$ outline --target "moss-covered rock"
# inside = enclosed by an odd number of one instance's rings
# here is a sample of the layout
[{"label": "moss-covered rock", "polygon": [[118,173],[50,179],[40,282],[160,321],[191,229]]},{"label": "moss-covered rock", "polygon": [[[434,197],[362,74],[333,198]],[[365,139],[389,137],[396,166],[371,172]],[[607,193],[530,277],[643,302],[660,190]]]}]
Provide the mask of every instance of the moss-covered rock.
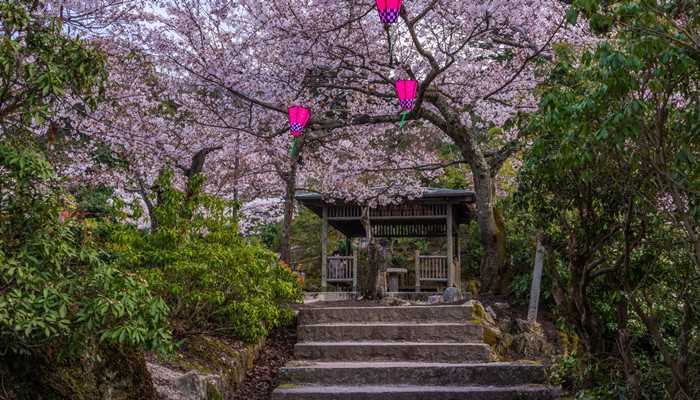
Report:
[{"label": "moss-covered rock", "polygon": [[473,318],[482,321],[487,324],[495,326],[496,323],[493,317],[488,313],[484,307],[479,301],[472,300],[468,303],[471,305]]},{"label": "moss-covered rock", "polygon": [[513,352],[521,357],[528,358],[538,358],[551,356],[554,352],[554,346],[548,342],[541,325],[536,322],[531,322],[524,320],[516,319],[513,324]]},{"label": "moss-covered rock", "polygon": [[485,325],[487,326],[483,326],[483,339],[485,343],[493,347],[497,345],[500,340],[502,333],[499,329],[491,326]]},{"label": "moss-covered rock", "polygon": [[49,350],[44,357],[30,357],[14,355],[6,356],[0,359],[0,378],[7,386],[3,399],[16,400],[151,400],[157,399],[145,361],[143,354],[128,348],[101,347],[96,348],[87,355],[80,358],[57,361]]},{"label": "moss-covered rock", "polygon": [[480,292],[480,282],[477,280],[468,280],[467,283],[466,287],[466,291],[473,296],[477,296]]},{"label": "moss-covered rock", "polygon": [[222,339],[206,335],[197,335],[189,338],[185,341],[176,354],[166,359],[155,360],[149,366],[158,392],[163,399],[179,399],[183,397],[206,400],[217,400],[226,398],[237,389],[245,377],[247,370],[253,367],[255,357],[264,344],[262,340],[254,344],[245,344],[241,342]]},{"label": "moss-covered rock", "polygon": [[226,384],[232,390],[236,388],[244,378],[247,370],[252,368],[255,356],[264,343],[263,339],[253,344],[245,344],[238,342],[233,342],[205,335],[198,335],[187,339],[179,352],[179,363],[174,364],[186,370],[195,370],[199,372],[221,375]]},{"label": "moss-covered rock", "polygon": [[547,357],[553,353],[554,347],[548,342],[540,325],[519,319],[513,320],[503,318],[496,321],[494,317],[495,313],[491,309],[487,309],[478,301],[473,300],[469,303],[472,307],[472,322],[483,326],[483,341],[490,346],[495,359],[502,361],[519,360],[525,358],[538,358]]}]

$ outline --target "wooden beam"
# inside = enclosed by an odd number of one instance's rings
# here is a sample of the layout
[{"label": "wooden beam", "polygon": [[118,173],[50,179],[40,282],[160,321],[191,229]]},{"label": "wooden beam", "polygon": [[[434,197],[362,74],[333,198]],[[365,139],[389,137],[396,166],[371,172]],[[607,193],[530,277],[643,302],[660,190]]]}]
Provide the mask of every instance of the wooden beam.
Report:
[{"label": "wooden beam", "polygon": [[454,273],[453,257],[454,253],[453,240],[453,231],[452,204],[448,204],[447,209],[447,215],[446,222],[447,230],[446,234],[447,242],[447,258],[448,286],[450,287],[455,286]]},{"label": "wooden beam", "polygon": [[[371,216],[371,221],[403,221],[426,220],[440,220],[444,219],[447,215],[425,215],[421,216],[420,215],[416,216]],[[329,217],[329,221],[360,221],[362,217]]]},{"label": "wooden beam", "polygon": [[321,245],[321,284],[321,288],[324,293],[327,289],[327,253],[328,231],[328,210],[325,205],[322,210],[322,222]]}]

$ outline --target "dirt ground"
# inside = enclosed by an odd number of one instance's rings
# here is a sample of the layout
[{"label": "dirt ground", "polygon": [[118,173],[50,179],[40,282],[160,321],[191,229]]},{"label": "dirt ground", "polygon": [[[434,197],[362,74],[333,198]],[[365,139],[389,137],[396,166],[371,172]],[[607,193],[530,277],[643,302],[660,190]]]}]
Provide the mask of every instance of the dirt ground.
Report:
[{"label": "dirt ground", "polygon": [[276,380],[279,369],[289,360],[293,357],[293,349],[296,342],[296,325],[291,327],[281,328],[273,332],[266,340],[264,348],[255,359],[253,368],[247,372],[245,380],[239,388],[233,399],[238,400],[268,400],[276,384]]}]

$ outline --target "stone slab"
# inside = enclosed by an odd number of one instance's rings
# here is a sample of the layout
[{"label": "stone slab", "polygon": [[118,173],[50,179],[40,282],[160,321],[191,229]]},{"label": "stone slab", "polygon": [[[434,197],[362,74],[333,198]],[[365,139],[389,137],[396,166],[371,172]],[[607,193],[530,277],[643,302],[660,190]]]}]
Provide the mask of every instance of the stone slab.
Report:
[{"label": "stone slab", "polygon": [[560,398],[558,391],[543,386],[535,385],[499,387],[487,386],[420,386],[408,385],[394,386],[390,385],[374,386],[283,386],[273,391],[272,400],[375,400],[379,399],[384,400],[551,400]]},{"label": "stone slab", "polygon": [[423,322],[466,322],[472,318],[472,307],[468,305],[435,305],[431,306],[392,306],[370,307],[332,307],[302,308],[299,313],[299,325],[307,325],[329,323],[346,323],[357,322],[361,323],[378,322],[398,322],[402,321]]},{"label": "stone slab", "polygon": [[488,345],[481,343],[439,343],[405,342],[300,342],[295,345],[295,358],[303,360],[334,361],[412,361],[458,363],[473,361],[490,361],[490,349]]},{"label": "stone slab", "polygon": [[405,362],[303,362],[293,361],[280,370],[280,382],[285,383],[325,385],[407,385],[419,383],[428,386],[453,385],[487,385],[502,386],[536,384],[544,384],[546,380],[544,366],[532,363],[466,363],[462,364]]},{"label": "stone slab", "polygon": [[481,341],[483,337],[483,327],[477,324],[469,323],[411,323],[407,322],[393,323],[377,322],[379,323],[343,323],[300,325],[297,329],[299,340],[304,341],[401,341],[424,342],[467,342]]}]

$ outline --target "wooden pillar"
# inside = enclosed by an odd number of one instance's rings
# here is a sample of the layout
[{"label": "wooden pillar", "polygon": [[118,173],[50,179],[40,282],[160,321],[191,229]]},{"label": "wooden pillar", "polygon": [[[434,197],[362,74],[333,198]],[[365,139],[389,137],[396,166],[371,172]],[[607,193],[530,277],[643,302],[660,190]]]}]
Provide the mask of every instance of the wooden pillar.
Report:
[{"label": "wooden pillar", "polygon": [[415,288],[416,292],[420,292],[420,254],[419,250],[415,250]]},{"label": "wooden pillar", "polygon": [[[353,291],[357,296],[358,288],[358,273],[357,275],[358,267],[358,261],[357,252],[353,250],[352,252],[353,260],[353,276],[352,285]],[[350,246],[352,249],[352,240],[350,240]]]},{"label": "wooden pillar", "polygon": [[462,289],[461,284],[462,283],[461,278],[461,246],[459,238],[459,231],[457,226],[455,230],[456,252],[456,263],[455,278],[457,286],[460,290]]},{"label": "wooden pillar", "polygon": [[327,291],[327,253],[328,231],[328,209],[324,204],[322,211],[322,222],[321,245],[321,289],[323,292]]},{"label": "wooden pillar", "polygon": [[448,287],[455,286],[454,268],[453,261],[454,252],[453,239],[453,215],[452,204],[448,204],[447,207],[446,229],[447,245],[447,261],[448,283]]}]

